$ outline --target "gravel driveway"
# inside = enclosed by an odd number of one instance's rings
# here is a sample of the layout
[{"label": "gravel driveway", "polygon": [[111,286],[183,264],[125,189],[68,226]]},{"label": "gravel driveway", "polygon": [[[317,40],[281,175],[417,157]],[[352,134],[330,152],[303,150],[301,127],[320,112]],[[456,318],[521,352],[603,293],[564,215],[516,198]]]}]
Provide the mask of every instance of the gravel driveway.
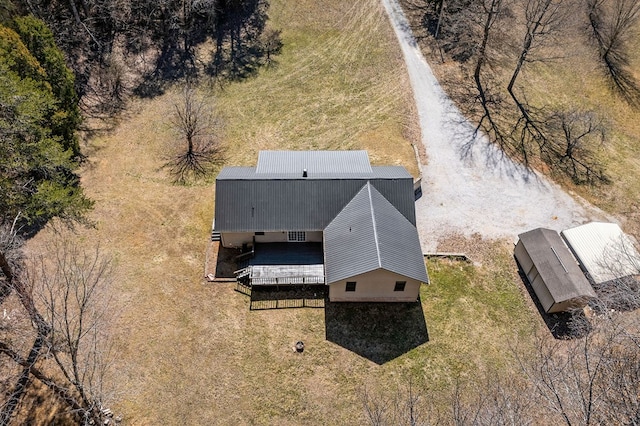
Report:
[{"label": "gravel driveway", "polygon": [[453,234],[468,236],[476,233],[487,239],[510,238],[515,242],[519,233],[538,227],[547,227],[558,231],[593,220],[606,218],[606,214],[578,197],[573,197],[543,176],[532,173],[504,156],[501,150],[489,144],[485,137],[478,137],[471,150],[466,150],[463,145],[469,140],[472,127],[452,104],[440,86],[412,36],[409,24],[396,0],[382,0],[400,43],[408,70],[417,106],[422,134],[422,140],[429,160],[427,165],[421,165],[423,195],[416,203],[417,225],[424,253],[437,251],[439,241]]}]

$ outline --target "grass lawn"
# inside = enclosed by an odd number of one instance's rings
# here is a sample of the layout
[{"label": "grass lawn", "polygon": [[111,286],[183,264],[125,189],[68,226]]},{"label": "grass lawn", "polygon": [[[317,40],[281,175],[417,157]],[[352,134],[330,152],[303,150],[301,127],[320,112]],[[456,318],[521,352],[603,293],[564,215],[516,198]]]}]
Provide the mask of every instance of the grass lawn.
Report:
[{"label": "grass lawn", "polygon": [[[154,99],[132,102],[126,118],[110,133],[91,140],[84,149],[89,158],[81,176],[88,195],[96,201],[92,228],[78,228],[71,236],[81,245],[92,246],[99,243],[104,251],[114,256],[117,266],[113,291],[118,319],[113,335],[117,355],[109,382],[117,391],[112,408],[133,425],[238,424],[363,424],[362,389],[384,393],[412,378],[419,387],[447,396],[456,377],[472,377],[495,366],[510,371],[509,343],[530,337],[542,324],[521,288],[508,244],[482,243],[488,255],[481,265],[440,261],[428,264],[433,284],[421,290],[421,303],[402,308],[365,305],[331,305],[326,309],[294,309],[249,311],[249,298],[234,291],[234,284],[208,284],[203,281],[204,259],[213,211],[214,189],[212,180],[182,186],[173,184],[162,165],[174,137],[166,122],[176,96],[177,89]],[[392,31],[378,1],[362,0],[353,4],[336,0],[324,2],[273,0],[270,13],[274,27],[283,29],[284,50],[277,64],[247,80],[226,85],[221,91],[202,86],[202,92],[210,94],[226,124],[223,137],[230,165],[254,165],[259,149],[367,149],[374,164],[402,164],[417,176],[417,167],[411,143],[416,137],[412,95]],[[60,237],[47,228],[29,242],[27,250],[37,252],[47,239]],[[302,339],[307,347],[303,354],[294,353],[291,346]]]}]

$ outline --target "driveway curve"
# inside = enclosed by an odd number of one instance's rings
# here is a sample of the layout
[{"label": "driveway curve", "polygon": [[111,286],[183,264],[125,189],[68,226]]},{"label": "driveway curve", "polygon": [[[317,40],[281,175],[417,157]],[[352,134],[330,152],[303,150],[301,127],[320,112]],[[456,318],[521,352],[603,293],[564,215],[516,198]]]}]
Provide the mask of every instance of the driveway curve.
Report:
[{"label": "driveway curve", "polygon": [[547,227],[558,231],[592,220],[606,218],[606,214],[579,197],[573,197],[556,184],[512,161],[497,147],[489,143],[484,135],[478,136],[470,148],[464,144],[471,139],[472,127],[443,91],[422,54],[411,32],[410,26],[397,0],[382,0],[396,34],[405,59],[418,111],[423,143],[428,157],[428,165],[421,164],[422,196],[416,203],[417,224],[423,251],[428,253],[437,251],[439,241],[451,235],[460,234],[466,236],[477,234],[488,239],[512,238],[515,243],[519,233],[538,227]]}]

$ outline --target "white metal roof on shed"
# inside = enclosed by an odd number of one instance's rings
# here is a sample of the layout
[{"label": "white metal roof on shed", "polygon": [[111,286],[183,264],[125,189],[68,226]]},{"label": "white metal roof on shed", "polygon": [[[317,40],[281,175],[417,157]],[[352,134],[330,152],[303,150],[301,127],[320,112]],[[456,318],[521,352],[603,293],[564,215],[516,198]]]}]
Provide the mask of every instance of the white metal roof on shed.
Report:
[{"label": "white metal roof on shed", "polygon": [[640,273],[640,255],[634,246],[633,240],[621,230],[617,224],[613,223],[593,222],[563,231],[562,235],[567,242],[578,259],[584,270],[586,270],[596,284]]}]

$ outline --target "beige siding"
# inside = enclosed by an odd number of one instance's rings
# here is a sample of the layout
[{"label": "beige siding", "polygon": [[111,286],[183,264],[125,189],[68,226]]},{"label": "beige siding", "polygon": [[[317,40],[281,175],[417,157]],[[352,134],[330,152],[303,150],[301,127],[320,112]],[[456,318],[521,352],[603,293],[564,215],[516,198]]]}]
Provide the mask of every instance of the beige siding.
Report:
[{"label": "beige siding", "polygon": [[[256,242],[259,243],[288,242],[287,236],[287,232],[265,232],[265,235],[256,235]],[[306,242],[323,242],[322,238],[323,236],[322,231],[307,231],[306,234]]]},{"label": "beige siding", "polygon": [[[222,234],[222,245],[225,247],[231,247],[238,248],[244,244],[252,245],[254,236],[257,243],[287,242],[287,232],[265,232],[265,235],[256,235],[252,232],[226,232]],[[306,242],[323,242],[322,238],[323,236],[322,231],[310,231],[306,233]]]},{"label": "beige siding", "polygon": [[253,232],[245,232],[241,233],[237,232],[226,232],[221,234],[221,240],[223,247],[234,248],[240,248],[244,244],[251,244],[253,240]]},{"label": "beige siding", "polygon": [[[414,301],[418,298],[420,286],[420,282],[402,276],[382,269],[378,269],[373,271],[333,283],[329,284],[329,300],[333,302],[410,302]],[[396,281],[406,281],[405,290],[401,292],[394,291]],[[356,290],[353,292],[345,292],[347,281],[356,281]]]}]

